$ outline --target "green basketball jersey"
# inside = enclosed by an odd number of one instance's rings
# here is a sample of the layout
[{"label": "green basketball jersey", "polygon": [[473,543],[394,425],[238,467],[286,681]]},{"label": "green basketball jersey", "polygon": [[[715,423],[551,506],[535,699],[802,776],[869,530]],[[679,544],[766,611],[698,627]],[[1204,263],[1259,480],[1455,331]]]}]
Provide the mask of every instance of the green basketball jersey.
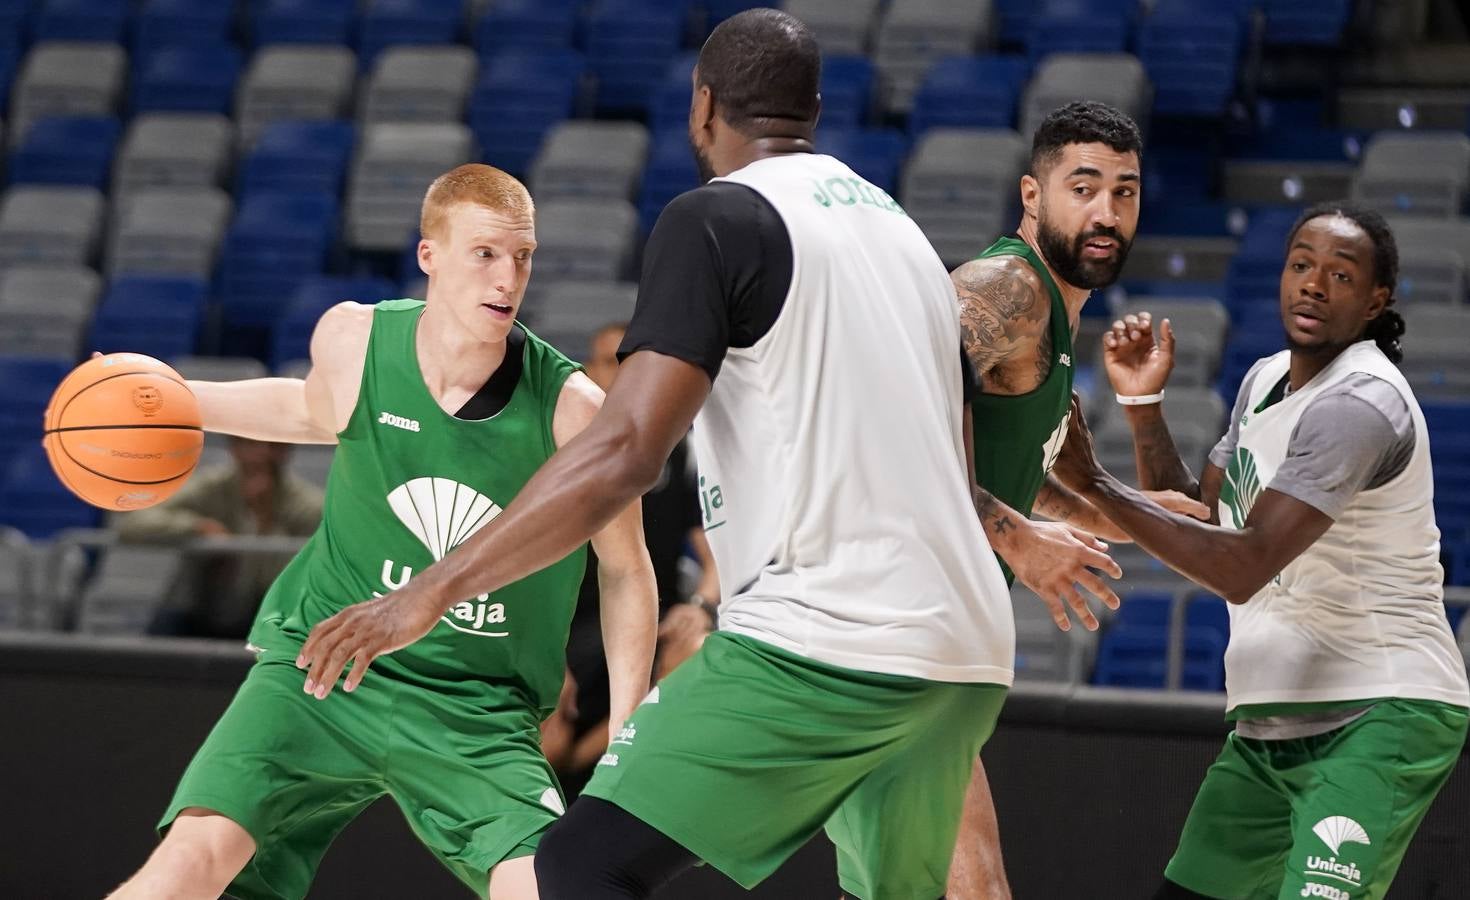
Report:
[{"label": "green basketball jersey", "polygon": [[[1059,289],[1045,265],[1027,242],[1015,237],[1001,237],[978,257],[1015,256],[1022,258],[1037,272],[1047,289],[1051,304],[1049,325],[1052,349],[1049,374],[1040,386],[1025,394],[1010,396],[975,393],[971,400],[976,478],[980,486],[1022,514],[1029,516],[1041,487],[1065,440],[1073,384],[1072,337],[1068,314]],[[1001,565],[1008,582],[1015,580],[1012,572],[1002,560]]]},{"label": "green basketball jersey", "polygon": [[[295,654],[313,626],[348,605],[393,591],[464,542],[502,510],[555,450],[552,421],[560,391],[577,366],[524,328],[509,344],[521,348],[520,373],[507,404],[491,418],[464,421],[446,413],[429,393],[419,367],[414,338],[424,302],[396,299],[376,305],[357,404],[339,437],[327,484],[324,514],[318,530],[272,586],[252,629],[251,642],[269,653]],[[585,546],[545,569],[500,590],[460,601],[420,641],[375,661],[369,678],[391,678],[489,706],[503,704],[508,691],[516,700],[548,712],[554,707],[563,679],[565,646],[585,563]],[[503,366],[516,365],[509,353]]]}]

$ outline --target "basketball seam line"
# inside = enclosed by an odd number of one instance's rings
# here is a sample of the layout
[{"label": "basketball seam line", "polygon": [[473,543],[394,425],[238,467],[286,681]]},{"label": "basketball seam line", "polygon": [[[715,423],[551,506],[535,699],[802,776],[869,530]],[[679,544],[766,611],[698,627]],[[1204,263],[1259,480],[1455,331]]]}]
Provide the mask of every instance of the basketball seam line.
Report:
[{"label": "basketball seam line", "polygon": [[140,423],[136,424],[120,424],[59,427],[45,430],[44,434],[51,434],[78,431],[130,429],[165,429],[203,431],[202,426],[194,426],[174,424],[152,423]]},{"label": "basketball seam line", "polygon": [[[128,371],[126,372],[119,372],[97,380],[76,391],[66,402],[57,413],[56,418],[58,422],[64,420],[66,409],[82,394],[98,385],[114,379],[131,375],[146,375],[155,374],[164,379],[172,381],[184,387],[186,391],[190,390],[184,380],[162,373],[152,373],[144,371]],[[43,426],[45,424],[43,415]]]}]

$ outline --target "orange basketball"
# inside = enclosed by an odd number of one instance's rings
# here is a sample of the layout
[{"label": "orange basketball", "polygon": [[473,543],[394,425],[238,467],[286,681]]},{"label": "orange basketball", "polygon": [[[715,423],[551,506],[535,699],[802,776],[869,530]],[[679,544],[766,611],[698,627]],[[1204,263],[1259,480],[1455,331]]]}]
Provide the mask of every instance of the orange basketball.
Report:
[{"label": "orange basketball", "polygon": [[142,354],[118,353],[90,359],[71,372],[56,389],[46,411],[44,445],[51,464],[61,482],[82,500],[106,510],[134,510],[160,503],[182,486],[196,466],[204,440],[197,400],[176,371],[154,358]]}]

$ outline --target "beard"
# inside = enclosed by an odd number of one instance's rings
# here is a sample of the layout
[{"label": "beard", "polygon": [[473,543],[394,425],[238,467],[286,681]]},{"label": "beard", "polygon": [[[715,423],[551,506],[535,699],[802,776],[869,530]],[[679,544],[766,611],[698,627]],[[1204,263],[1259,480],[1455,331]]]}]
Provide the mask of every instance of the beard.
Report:
[{"label": "beard", "polygon": [[689,140],[690,148],[695,160],[700,184],[706,184],[717,176],[707,154],[697,145],[691,135]]},{"label": "beard", "polygon": [[[1126,261],[1132,242],[1114,228],[1100,227],[1089,230],[1070,240],[1064,235],[1050,227],[1045,218],[1043,209],[1038,226],[1038,244],[1044,258],[1062,280],[1073,286],[1090,290],[1107,287],[1116,282]],[[1090,260],[1082,256],[1086,241],[1104,237],[1109,238],[1118,243],[1115,255],[1110,260]]]}]

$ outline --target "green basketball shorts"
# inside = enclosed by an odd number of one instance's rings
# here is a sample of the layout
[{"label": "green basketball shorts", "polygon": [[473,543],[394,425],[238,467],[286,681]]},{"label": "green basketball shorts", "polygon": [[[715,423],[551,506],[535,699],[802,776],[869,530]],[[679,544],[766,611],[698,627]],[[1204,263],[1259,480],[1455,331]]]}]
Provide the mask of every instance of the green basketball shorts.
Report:
[{"label": "green basketball shorts", "polygon": [[328,844],[365,807],[386,793],[393,796],[419,840],[478,896],[486,896],[489,870],[503,860],[532,854],[542,834],[565,808],[557,782],[540,749],[537,715],[507,689],[503,708],[483,708],[385,678],[371,679],[351,695],[338,690],[321,702],[302,692],[305,674],[287,660],[258,662],[187,769],[158,828],[165,831],[183,808],[202,807],[222,814],[241,825],[255,839],[257,851],[229,890],[243,900],[304,897]]},{"label": "green basketball shorts", "polygon": [[1331,900],[1377,900],[1385,896],[1415,830],[1461,756],[1467,729],[1467,709],[1433,701],[1384,700],[1344,727],[1311,738],[1271,741],[1248,739],[1233,733],[1201,785],[1165,877],[1195,892],[1222,900],[1319,897]]},{"label": "green basketball shorts", "polygon": [[967,784],[978,752],[993,730],[1007,690],[1001,685],[947,683],[857,671],[816,662],[753,639],[721,632],[711,635],[698,653],[664,680],[635,711],[600,762],[585,792],[613,803],[662,832],[746,888],[758,884],[824,826],[837,848],[839,876],[845,892],[862,900],[935,900],[944,892]]}]

